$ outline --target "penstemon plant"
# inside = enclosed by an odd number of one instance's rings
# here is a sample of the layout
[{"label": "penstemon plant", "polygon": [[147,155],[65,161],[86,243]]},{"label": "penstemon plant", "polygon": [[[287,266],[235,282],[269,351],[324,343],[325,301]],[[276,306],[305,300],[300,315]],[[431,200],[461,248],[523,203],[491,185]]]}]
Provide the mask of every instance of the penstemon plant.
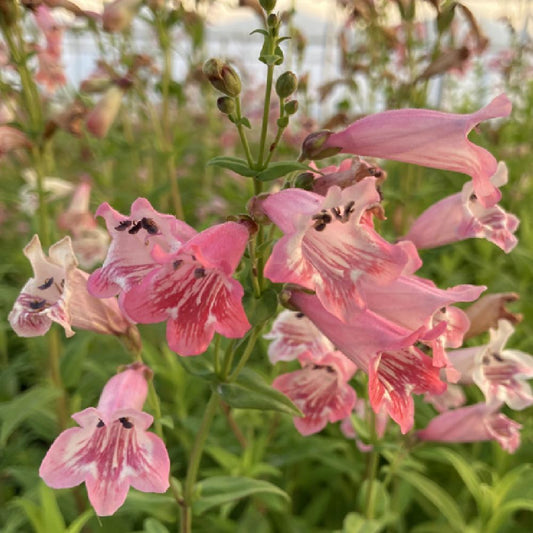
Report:
[{"label": "penstemon plant", "polygon": [[[2,2],[0,20],[6,51],[15,81],[2,79],[3,98],[18,111],[0,126],[0,155],[6,168],[31,167],[37,194],[33,236],[23,251],[33,270],[8,313],[9,325],[19,337],[46,337],[46,344],[32,345],[49,354],[46,369],[54,385],[6,404],[0,440],[4,446],[17,428],[43,405],[55,407],[54,422],[41,433],[49,449],[39,448],[40,496],[26,494],[15,504],[36,531],[132,530],[155,531],[247,531],[260,524],[263,531],[403,531],[421,523],[409,515],[419,511],[413,491],[440,509],[425,530],[498,531],[520,509],[533,510],[528,500],[507,494],[529,472],[520,466],[507,473],[502,465],[489,486],[481,466],[473,466],[454,448],[424,444],[492,441],[511,454],[519,448],[521,424],[506,415],[532,406],[533,356],[505,346],[522,317],[505,306],[519,298],[515,292],[494,292],[467,269],[457,268],[453,286],[434,275],[436,259],[424,252],[477,237],[509,254],[517,244],[518,218],[498,205],[509,174],[505,163],[467,137],[481,122],[509,117],[512,103],[503,92],[477,111],[460,114],[417,108],[392,109],[360,118],[339,131],[302,129],[299,156],[282,145],[297,130],[299,75],[283,68],[286,34],[275,0],[249,4],[264,23],[249,39],[263,39],[258,58],[267,72],[262,96],[251,100],[237,68],[224,58],[207,58],[196,88],[207,108],[182,118],[185,88],[173,80],[172,37],[177,26],[188,28],[198,57],[203,33],[196,13],[155,1],[119,0],[107,4],[101,16],[55,0],[37,5]],[[119,60],[101,59],[94,73],[82,82],[77,96],[58,114],[45,102],[40,87],[52,93],[66,81],[60,65],[62,30],[52,13],[59,4],[84,20],[102,49],[117,44]],[[393,235],[387,227],[389,181],[385,171],[371,157],[429,168],[454,172],[449,194],[421,210],[419,202]],[[53,194],[59,184],[47,175],[60,170],[64,135],[76,137],[94,177],[83,176],[76,187],[63,183],[71,202],[52,225]],[[454,468],[471,495],[476,511],[462,510],[437,480],[423,472],[434,461]],[[137,18],[150,26],[161,57],[137,53],[129,31]],[[28,17],[34,18],[47,46],[37,45],[38,75],[26,39]],[[316,491],[335,474],[343,487],[305,507],[306,490]],[[202,179],[178,179],[186,161],[200,151],[210,159],[198,164]],[[238,146],[236,155],[215,154],[212,137],[223,131]],[[94,188],[105,199],[92,214],[89,197]],[[135,174],[120,175],[120,158],[131,159]],[[209,126],[200,149],[194,137],[203,120]],[[73,489],[57,498],[49,489]],[[406,175],[402,192],[415,185]],[[56,323],[70,340],[62,343]],[[406,2],[396,2],[412,18]],[[121,191],[106,198],[105,189]],[[197,64],[190,77],[200,77]],[[225,131],[219,117],[233,128]],[[105,230],[93,218],[103,218]]]}]

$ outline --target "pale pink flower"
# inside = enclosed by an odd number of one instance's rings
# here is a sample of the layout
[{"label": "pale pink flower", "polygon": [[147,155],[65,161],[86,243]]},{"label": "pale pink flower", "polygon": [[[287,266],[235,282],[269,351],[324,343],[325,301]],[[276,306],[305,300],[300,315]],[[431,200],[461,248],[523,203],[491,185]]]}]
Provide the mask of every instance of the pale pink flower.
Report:
[{"label": "pale pink flower", "polygon": [[466,398],[463,388],[459,385],[448,383],[446,390],[440,394],[436,394],[426,393],[424,397],[424,401],[430,403],[440,413],[448,411],[448,410],[457,408],[465,404]]},{"label": "pale pink flower", "polygon": [[265,267],[265,276],[274,282],[294,283],[315,291],[322,305],[331,313],[346,322],[366,304],[360,290],[361,280],[369,280],[373,283],[387,285],[401,274],[409,259],[404,247],[388,243],[366,224],[361,224],[361,218],[366,209],[381,200],[375,186],[375,178],[369,177],[345,189],[334,186],[329,189],[326,197],[299,189],[286,189],[270,196],[263,202],[263,208],[267,215],[285,234],[275,245]]},{"label": "pale pink flower", "polygon": [[9,152],[22,148],[27,148],[31,147],[31,143],[27,136],[21,131],[13,127],[4,125],[0,125],[0,158]]},{"label": "pale pink flower", "polygon": [[312,187],[314,192],[325,196],[329,188],[334,185],[344,188],[348,187],[360,181],[366,177],[372,176],[377,178],[378,183],[382,182],[386,177],[386,173],[381,168],[371,164],[360,157],[353,157],[342,161],[339,166],[330,166],[319,169],[319,173],[315,174],[315,179]]},{"label": "pale pink flower", "polygon": [[124,89],[116,85],[111,85],[106,91],[87,116],[86,121],[87,130],[94,136],[98,138],[104,138],[107,134],[109,130],[116,118],[120,109],[125,92]]},{"label": "pale pink flower", "polygon": [[142,280],[145,275],[152,270],[157,263],[152,256],[152,250],[156,245],[166,252],[174,252],[186,241],[195,235],[196,231],[185,223],[177,219],[173,216],[157,212],[145,198],[139,198],[131,205],[131,213],[129,217],[121,214],[115,210],[107,203],[101,204],[95,214],[104,218],[108,232],[112,239],[104,265],[91,274],[88,284],[89,291],[95,296],[102,298],[116,295],[121,291],[127,291]]},{"label": "pale pink flower", "polygon": [[66,335],[70,337],[74,334],[72,327],[94,331],[99,333],[119,335],[124,334],[132,326],[119,309],[116,299],[99,299],[92,296],[87,292],[87,282],[88,274],[76,268],[77,261],[72,248],[70,237],[66,237],[51,246],[48,258],[43,252],[39,238],[36,234],[24,249],[24,253],[31,263],[34,274],[23,287],[8,317],[10,323],[17,335],[24,337],[40,336],[46,333],[54,321],[60,324],[65,330]]},{"label": "pale pink flower", "polygon": [[503,348],[514,331],[512,324],[505,320],[500,320],[497,329],[490,328],[490,340],[487,345],[449,352],[450,358],[462,372],[462,382],[467,383],[474,382],[484,393],[487,403],[501,402],[516,410],[521,410],[533,404],[533,395],[530,385],[526,380],[533,378],[533,356],[517,350]]},{"label": "pale pink flower", "polygon": [[521,425],[498,412],[499,405],[483,403],[473,405],[447,411],[433,418],[425,429],[417,432],[418,438],[425,441],[448,442],[473,442],[493,440],[497,441],[503,449],[513,454],[520,445],[520,431]]},{"label": "pale pink flower", "polygon": [[272,340],[268,349],[268,355],[271,363],[274,364],[279,361],[288,361],[296,359],[305,352],[311,353],[317,362],[324,356],[334,350],[333,345],[303,313],[284,310],[278,316],[274,322],[270,332],[264,335],[264,338]]},{"label": "pale pink flower", "polygon": [[123,31],[129,28],[143,0],[115,0],[106,4],[102,15],[103,29],[108,32],[114,33]]},{"label": "pale pink flower", "polygon": [[[416,219],[405,238],[413,242],[418,249],[431,248],[470,238],[484,238],[494,243],[507,253],[515,247],[518,241],[514,234],[520,222],[514,215],[506,213],[500,206],[484,207],[473,192],[473,186],[471,182],[467,182],[463,187],[462,192],[445,198],[430,207]],[[490,180],[495,187],[499,187],[507,183],[507,166],[501,161],[496,172]]]},{"label": "pale pink flower", "polygon": [[89,205],[91,190],[91,186],[89,182],[84,180],[75,189],[68,207],[58,218],[58,227],[61,229],[70,233],[72,237],[72,245],[76,256],[82,268],[92,268],[94,265],[102,262],[106,256],[109,243],[109,235],[104,229],[98,226],[91,211],[89,209]]},{"label": "pale pink flower", "polygon": [[296,429],[304,436],[319,432],[330,422],[335,422],[344,418],[349,415],[355,405],[356,395],[354,390],[348,383],[356,370],[356,366],[340,352],[332,352],[322,358],[317,364],[311,354],[302,354],[299,359],[303,368],[296,371],[278,376],[271,385],[288,396],[305,416],[293,418]]},{"label": "pale pink flower", "polygon": [[124,503],[130,486],[140,491],[162,493],[169,487],[170,460],[163,441],[157,436],[147,431],[153,420],[152,416],[142,411],[148,389],[146,375],[150,372],[147,366],[137,363],[110,379],[103,390],[97,408],[89,407],[71,416],[81,426],[64,430],[53,443],[42,462],[39,474],[48,486],[57,489],[74,487],[85,481],[90,502],[98,516],[110,516]]},{"label": "pale pink flower", "polygon": [[493,118],[509,116],[511,109],[511,102],[503,93],[479,111],[469,114],[453,114],[424,109],[404,109],[387,111],[368,116],[357,121],[339,133],[323,132],[316,133],[304,141],[302,150],[304,156],[312,159],[340,151],[346,153],[390,159],[425,166],[466,173],[472,177],[474,190],[483,206],[490,207],[497,203],[501,196],[499,190],[489,181],[497,169],[497,163],[494,157],[486,150],[468,140],[467,135],[479,122]]},{"label": "pale pink flower", "polygon": [[241,302],[244,291],[240,283],[231,277],[239,263],[249,238],[248,229],[235,222],[227,222],[207,229],[193,237],[175,253],[166,253],[158,245],[153,249],[152,255],[155,265],[139,283],[122,293],[119,300],[123,309],[130,318],[139,323],[151,323],[167,321],[167,341],[171,349],[183,356],[196,355],[206,350],[215,332],[230,338],[241,338],[250,327]]}]

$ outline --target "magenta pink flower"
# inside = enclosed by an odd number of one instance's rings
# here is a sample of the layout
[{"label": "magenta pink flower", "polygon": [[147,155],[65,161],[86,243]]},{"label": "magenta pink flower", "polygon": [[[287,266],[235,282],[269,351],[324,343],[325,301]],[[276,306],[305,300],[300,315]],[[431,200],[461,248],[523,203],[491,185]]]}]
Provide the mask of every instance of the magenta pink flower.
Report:
[{"label": "magenta pink flower", "polygon": [[375,284],[386,285],[399,276],[410,259],[404,247],[388,243],[366,224],[361,224],[361,218],[366,209],[381,201],[375,186],[375,178],[369,177],[343,190],[335,186],[330,188],[325,198],[317,194],[299,189],[286,189],[270,196],[262,204],[267,215],[285,234],[275,245],[265,267],[265,276],[274,282],[298,284],[308,289],[315,290],[319,300],[326,309],[343,321],[347,321],[365,305],[364,297],[360,290],[360,280],[370,280]]},{"label": "magenta pink flower", "polygon": [[264,338],[272,340],[268,349],[268,355],[272,365],[279,361],[290,361],[295,359],[306,352],[311,353],[315,361],[319,362],[321,358],[334,350],[333,344],[316,327],[303,313],[284,310],[278,316],[274,322],[271,331],[263,336]]},{"label": "magenta pink flower", "polygon": [[[508,253],[515,247],[518,241],[514,234],[520,222],[514,215],[506,213],[499,205],[484,207],[473,192],[473,186],[471,182],[467,182],[463,187],[462,192],[445,198],[429,208],[414,222],[405,238],[413,242],[418,249],[431,248],[470,238],[484,238],[492,242]],[[507,168],[501,161],[491,181],[498,188],[507,182]]]},{"label": "magenta pink flower", "polygon": [[87,292],[87,282],[88,274],[76,268],[77,263],[69,236],[50,246],[49,257],[45,256],[39,239],[36,234],[24,249],[24,253],[31,263],[34,275],[23,287],[8,317],[11,326],[19,336],[28,337],[39,336],[45,334],[53,322],[59,323],[65,330],[67,336],[73,336],[72,326],[101,333],[119,335],[125,333],[131,325],[119,309],[115,298],[99,299],[92,296]]},{"label": "magenta pink flower", "polygon": [[447,388],[442,394],[435,394],[427,393],[424,397],[424,401],[430,403],[440,413],[448,411],[448,410],[457,408],[465,404],[466,398],[462,386],[448,383]]},{"label": "magenta pink flower", "polygon": [[185,223],[170,215],[158,213],[145,198],[139,198],[131,205],[131,213],[129,217],[123,215],[114,210],[108,203],[101,204],[95,214],[103,217],[112,240],[106,259],[102,267],[98,269],[90,276],[88,284],[89,290],[92,294],[98,297],[107,297],[115,295],[122,291],[127,291],[133,286],[139,283],[147,273],[151,271],[157,263],[152,257],[152,250],[156,244],[164,252],[174,252],[186,241],[195,235],[196,231]]},{"label": "magenta pink flower", "polygon": [[368,310],[361,311],[349,323],[344,323],[326,311],[320,304],[316,297],[302,292],[294,291],[289,300],[302,311],[330,340],[333,344],[362,370],[369,375],[369,395],[372,407],[377,412],[384,406],[391,418],[400,425],[402,432],[407,432],[413,425],[414,406],[411,394],[440,393],[444,391],[447,385],[439,379],[439,369],[432,364],[432,359],[413,346],[425,329],[413,331],[402,327]]},{"label": "magenta pink flower", "polygon": [[469,141],[467,135],[480,122],[492,118],[509,116],[511,109],[511,102],[503,93],[479,111],[469,114],[453,114],[424,109],[404,109],[387,111],[368,116],[357,121],[341,132],[331,134],[325,131],[320,139],[317,133],[303,145],[303,153],[313,159],[313,148],[319,147],[319,151],[330,152],[339,151],[365,156],[377,157],[465,173],[472,177],[474,190],[483,206],[490,207],[500,199],[500,193],[490,180],[497,170],[497,163],[494,157],[486,150]]},{"label": "magenta pink flower", "polygon": [[139,284],[130,287],[128,291],[121,294],[119,301],[127,315],[137,322],[148,323],[167,321],[167,340],[171,349],[184,356],[199,354],[206,350],[215,332],[230,338],[241,338],[250,327],[242,306],[243,288],[232,276],[246,247],[249,235],[246,227],[234,222],[227,222],[207,229],[193,237],[176,252],[166,253],[157,245],[151,253],[155,265]]},{"label": "magenta pink flower", "polygon": [[64,430],[54,442],[42,462],[39,473],[46,484],[53,488],[71,488],[85,481],[90,502],[99,516],[110,516],[124,503],[130,486],[140,491],[164,493],[169,485],[170,462],[163,440],[147,431],[154,418],[141,410],[147,395],[146,375],[150,370],[142,364],[136,364],[111,378],[103,389],[97,408],[89,407],[71,417],[81,426]]},{"label": "magenta pink flower", "polygon": [[474,405],[451,410],[436,416],[425,429],[417,432],[418,438],[425,441],[450,442],[474,442],[492,440],[497,441],[504,450],[513,453],[520,446],[520,431],[521,425],[498,412],[499,405],[480,403]]},{"label": "magenta pink flower", "polygon": [[281,375],[276,378],[272,384],[273,387],[288,396],[305,416],[293,418],[296,429],[305,436],[321,431],[328,422],[335,422],[348,416],[354,407],[356,399],[356,392],[347,384],[356,370],[356,366],[340,352],[332,352],[322,358],[319,364],[314,362],[312,354],[302,354],[299,359],[303,367],[301,370]]}]

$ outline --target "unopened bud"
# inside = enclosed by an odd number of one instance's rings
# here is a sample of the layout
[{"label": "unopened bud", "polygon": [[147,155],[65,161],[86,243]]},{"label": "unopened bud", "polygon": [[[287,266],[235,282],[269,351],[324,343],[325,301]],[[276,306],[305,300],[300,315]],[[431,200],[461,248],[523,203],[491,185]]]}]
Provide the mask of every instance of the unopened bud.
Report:
[{"label": "unopened bud", "polygon": [[124,90],[116,86],[111,86],[105,93],[100,100],[89,114],[86,121],[87,130],[96,137],[101,138],[106,136],[117,115],[121,105],[122,99],[124,94]]},{"label": "unopened bud", "polygon": [[294,183],[294,187],[306,190],[312,190],[315,179],[313,174],[310,172],[304,172],[306,173],[299,174],[296,178]]},{"label": "unopened bud", "polygon": [[299,157],[300,161],[307,159],[312,160],[318,160],[335,155],[341,151],[342,147],[330,147],[322,148],[332,133],[331,131],[325,130],[312,133],[303,141],[301,153]]},{"label": "unopened bud", "polygon": [[228,96],[235,97],[239,95],[241,91],[241,82],[239,77],[235,70],[228,64],[219,59],[213,58],[206,61],[203,66],[203,72],[214,88]]},{"label": "unopened bud", "polygon": [[102,16],[103,30],[112,33],[121,32],[129,28],[143,0],[115,0],[115,1],[105,5]]},{"label": "unopened bud", "polygon": [[278,26],[279,24],[279,20],[278,16],[274,13],[270,13],[267,18],[267,26],[270,28],[274,28]]},{"label": "unopened bud", "polygon": [[223,96],[217,99],[217,106],[220,111],[225,114],[230,115],[234,113],[235,109],[235,103],[233,98],[227,96]]},{"label": "unopened bud", "polygon": [[292,71],[287,71],[280,75],[276,82],[276,87],[275,85],[276,92],[281,99],[285,99],[296,91],[298,85],[298,81],[297,77]]},{"label": "unopened bud", "polygon": [[259,2],[261,6],[266,12],[270,12],[275,8],[276,4],[276,0],[259,0]]},{"label": "unopened bud", "polygon": [[287,115],[292,115],[296,113],[298,109],[299,106],[298,101],[294,100],[288,101],[290,102],[285,103],[285,111]]}]

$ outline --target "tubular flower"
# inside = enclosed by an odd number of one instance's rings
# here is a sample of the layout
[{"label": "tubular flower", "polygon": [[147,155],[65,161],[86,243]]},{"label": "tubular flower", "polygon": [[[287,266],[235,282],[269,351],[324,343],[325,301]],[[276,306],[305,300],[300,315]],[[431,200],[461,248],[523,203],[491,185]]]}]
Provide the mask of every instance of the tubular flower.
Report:
[{"label": "tubular flower", "polygon": [[450,352],[450,358],[462,372],[461,381],[468,383],[474,382],[483,392],[487,403],[501,402],[506,404],[514,410],[521,410],[533,404],[533,396],[530,385],[526,380],[533,378],[533,356],[517,350],[503,348],[514,331],[512,324],[505,320],[500,320],[497,329],[490,329],[490,340],[488,344],[475,348],[467,348]]},{"label": "tubular flower", "polygon": [[76,188],[73,193],[69,207],[58,217],[58,227],[72,234],[72,245],[77,258],[82,268],[91,268],[96,264],[101,262],[106,256],[109,242],[109,235],[104,229],[98,226],[92,214],[89,209],[89,204],[91,189],[90,183],[86,181],[82,181]]},{"label": "tubular flower", "polygon": [[[405,434],[413,425],[414,406],[410,393],[421,394],[428,393],[439,394],[445,390],[446,384],[440,381],[438,368],[432,365],[432,359],[413,346],[425,329],[424,327],[414,331],[402,327],[368,310],[361,311],[349,323],[344,323],[326,311],[314,296],[295,291],[291,295],[290,302],[300,309],[330,340],[334,345],[363,371],[369,375],[369,394],[371,405],[376,413],[384,407],[392,419],[398,423]],[[435,337],[441,333],[442,326],[434,331]]]},{"label": "tubular flower", "polygon": [[349,386],[348,382],[356,371],[356,366],[340,352],[332,352],[322,358],[319,364],[314,362],[312,354],[302,354],[299,359],[303,368],[294,372],[283,374],[277,377],[272,384],[273,387],[288,396],[305,416],[293,418],[296,429],[305,436],[321,431],[328,422],[335,422],[341,420],[350,414],[355,404],[356,396],[354,389]]},{"label": "tubular flower", "polygon": [[115,295],[122,291],[127,291],[142,280],[145,275],[153,269],[156,264],[151,253],[156,244],[165,252],[172,252],[177,250],[183,243],[196,234],[195,230],[182,221],[177,220],[174,216],[158,213],[145,198],[139,198],[131,205],[131,213],[129,217],[123,215],[114,210],[108,203],[101,204],[95,214],[103,217],[112,240],[103,266],[91,274],[88,284],[89,291],[95,296],[102,298]]},{"label": "tubular flower", "polygon": [[296,359],[305,352],[311,353],[317,362],[325,355],[335,350],[332,344],[303,313],[284,310],[278,316],[274,322],[271,331],[263,336],[264,338],[272,340],[268,349],[268,355],[272,365],[279,361],[288,361]]},{"label": "tubular flower", "polygon": [[73,336],[72,326],[101,333],[119,335],[125,333],[131,325],[118,308],[117,300],[113,298],[101,300],[90,295],[87,290],[87,282],[88,274],[75,267],[77,263],[70,239],[66,237],[51,246],[49,250],[49,257],[45,256],[38,236],[36,234],[24,249],[24,253],[31,263],[35,276],[29,280],[22,289],[8,318],[13,329],[19,336],[30,337],[43,335],[48,331],[52,322],[56,322],[64,328],[67,336]]},{"label": "tubular flower", "polygon": [[[431,248],[470,238],[484,238],[495,244],[507,253],[515,247],[518,241],[514,234],[520,222],[514,215],[506,213],[500,206],[496,205],[487,208],[483,206],[476,196],[471,182],[467,182],[463,187],[462,192],[445,198],[429,208],[414,222],[405,238],[413,242],[418,249]],[[500,161],[495,175],[490,179],[494,186],[499,187],[507,183],[507,169],[504,163]]]},{"label": "tubular flower", "polygon": [[231,277],[241,258],[248,240],[248,232],[244,226],[234,222],[227,222],[207,229],[193,237],[176,252],[167,254],[158,245],[153,249],[152,256],[155,266],[140,282],[121,295],[119,300],[125,313],[134,320],[141,323],[167,322],[167,340],[171,349],[184,356],[200,354],[206,350],[215,332],[230,338],[241,338],[250,327],[241,302],[244,290],[241,285]]},{"label": "tubular flower", "polygon": [[146,376],[150,372],[147,366],[137,363],[110,379],[103,390],[97,408],[89,407],[71,417],[81,426],[64,430],[53,443],[42,462],[39,473],[46,484],[53,488],[71,488],[85,481],[90,502],[99,516],[110,516],[124,503],[130,486],[140,491],[164,493],[169,485],[170,460],[163,441],[152,433],[146,431],[154,417],[141,411],[148,391]]},{"label": "tubular flower", "polygon": [[497,163],[494,157],[486,150],[469,141],[467,136],[478,123],[488,119],[508,116],[511,111],[511,104],[506,95],[502,94],[478,111],[470,114],[454,114],[424,109],[403,109],[387,111],[368,116],[355,122],[343,131],[337,133],[323,132],[319,143],[316,136],[303,144],[303,155],[313,159],[312,147],[326,154],[340,152],[388,159],[464,173],[471,175],[475,193],[484,207],[490,207],[497,203],[501,195],[497,188],[490,181],[497,169]]},{"label": "tubular flower", "polygon": [[399,276],[410,259],[404,248],[387,242],[366,224],[361,224],[361,218],[366,209],[379,202],[380,198],[375,186],[375,178],[369,177],[343,190],[335,186],[330,188],[325,198],[314,193],[298,189],[286,189],[270,196],[263,202],[263,209],[269,217],[285,234],[275,245],[272,254],[265,265],[265,276],[274,282],[294,283],[315,291],[322,305],[341,320],[346,321],[366,305],[360,287],[361,280],[369,280],[377,284],[386,285]]},{"label": "tubular flower", "polygon": [[504,450],[513,453],[520,446],[520,431],[521,425],[498,412],[499,405],[479,403],[470,406],[454,409],[443,413],[435,417],[425,429],[417,432],[418,438],[425,441],[450,442],[474,442],[492,440],[497,441]]}]

